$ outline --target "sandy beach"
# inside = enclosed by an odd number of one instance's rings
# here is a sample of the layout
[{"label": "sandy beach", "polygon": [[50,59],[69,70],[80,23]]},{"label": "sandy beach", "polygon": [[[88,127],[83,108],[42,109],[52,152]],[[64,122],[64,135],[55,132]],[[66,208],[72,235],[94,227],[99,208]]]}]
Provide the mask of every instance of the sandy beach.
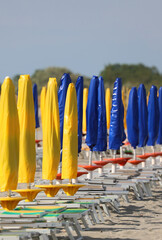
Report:
[{"label": "sandy beach", "polygon": [[[156,187],[158,188],[153,190],[153,196],[150,198],[146,198],[141,201],[136,201],[131,193],[129,196],[130,203],[121,202],[120,213],[121,214],[117,214],[111,211],[111,217],[107,218],[105,223],[93,225],[90,229],[90,231],[82,231],[82,234],[86,240],[98,239],[98,240],[102,239],[117,240],[158,240],[162,239],[162,187]],[[63,234],[58,234],[59,239],[69,239],[63,236]]]}]

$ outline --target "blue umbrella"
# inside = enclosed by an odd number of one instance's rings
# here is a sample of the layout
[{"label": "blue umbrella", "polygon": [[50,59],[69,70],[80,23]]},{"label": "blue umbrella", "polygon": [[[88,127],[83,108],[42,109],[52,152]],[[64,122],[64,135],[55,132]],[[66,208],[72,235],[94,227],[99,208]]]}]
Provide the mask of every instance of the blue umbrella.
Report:
[{"label": "blue umbrella", "polygon": [[148,112],[146,98],[146,92],[145,88],[143,84],[140,84],[139,88],[138,89],[138,118],[139,136],[139,142],[138,147],[144,147],[146,145],[148,137]]},{"label": "blue umbrella", "polygon": [[122,141],[126,140],[125,139],[125,136],[123,122],[124,113],[124,109],[122,101],[122,97],[121,93],[122,83],[120,78],[117,78],[114,84],[112,100],[111,117],[110,123],[109,138],[109,149],[116,150],[120,149],[121,144],[122,146]]},{"label": "blue umbrella", "polygon": [[99,77],[98,92],[98,130],[97,139],[97,143],[92,150],[101,152],[102,151],[106,151],[107,149],[107,133],[106,116],[105,98],[105,95],[104,82],[102,77]]},{"label": "blue umbrella", "polygon": [[159,92],[159,100],[158,98],[159,102],[158,100],[159,104],[159,130],[158,135],[157,144],[162,144],[162,87],[160,87]]},{"label": "blue umbrella", "polygon": [[34,84],[33,87],[33,95],[34,103],[35,117],[35,128],[39,128],[40,127],[38,113],[38,97],[37,88],[37,84]]},{"label": "blue umbrella", "polygon": [[65,73],[64,73],[62,77],[61,76],[60,84],[58,92],[58,98],[59,108],[60,124],[60,134],[61,146],[61,150],[62,148],[63,132],[64,115],[64,111],[66,98],[66,94],[67,92],[68,86],[71,82],[71,79],[69,74]]},{"label": "blue umbrella", "polygon": [[75,88],[76,86],[77,101],[78,117],[78,153],[82,152],[81,151],[82,141],[82,125],[83,109],[83,77],[81,76],[79,76],[76,82]]},{"label": "blue umbrella", "polygon": [[99,81],[97,76],[93,76],[91,80],[89,88],[87,105],[86,114],[86,121],[87,129],[86,142],[92,152],[94,146],[95,146],[97,142],[98,124],[98,81]]},{"label": "blue umbrella", "polygon": [[127,112],[126,120],[127,122],[127,127],[128,139],[132,147],[135,149],[138,144],[139,135],[138,120],[138,102],[137,89],[134,87],[133,87],[130,92],[129,97]]},{"label": "blue umbrella", "polygon": [[156,86],[153,85],[150,90],[150,94],[148,104],[148,138],[147,145],[150,146],[154,146],[158,136],[159,126],[159,110],[157,94],[157,90]]}]

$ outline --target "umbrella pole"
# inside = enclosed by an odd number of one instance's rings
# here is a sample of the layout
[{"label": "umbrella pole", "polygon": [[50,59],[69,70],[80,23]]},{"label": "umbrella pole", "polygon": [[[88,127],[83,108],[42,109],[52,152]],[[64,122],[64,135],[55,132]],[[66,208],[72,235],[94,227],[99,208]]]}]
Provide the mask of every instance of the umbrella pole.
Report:
[{"label": "umbrella pole", "polygon": [[8,197],[11,197],[11,190],[8,190]]},{"label": "umbrella pole", "polygon": [[[146,166],[146,161],[142,162],[142,168],[145,168]],[[142,155],[146,154],[145,153],[145,149],[146,148],[142,147]]]},{"label": "umbrella pole", "polygon": [[[112,164],[112,173],[115,173],[116,171],[116,164]],[[117,158],[116,157],[116,150],[112,150],[113,155],[113,159]]]},{"label": "umbrella pole", "polygon": [[[101,168],[99,168],[98,171],[101,176],[103,173],[103,167]],[[102,161],[102,152],[100,152],[100,161]]]},{"label": "umbrella pole", "polygon": [[[123,149],[121,145],[120,148],[120,158],[123,158]],[[120,169],[124,169],[124,166],[120,166]]]},{"label": "umbrella pole", "polygon": [[27,183],[27,189],[31,189],[31,183]]},{"label": "umbrella pole", "polygon": [[[156,165],[156,160],[153,156],[152,159],[152,165]],[[153,153],[155,153],[155,147],[153,145],[152,148]]]},{"label": "umbrella pole", "polygon": [[[162,156],[160,156],[160,163],[162,163]],[[162,145],[160,148],[160,149],[162,153]]]},{"label": "umbrella pole", "polygon": [[[90,150],[89,155],[89,165],[92,165],[92,152],[93,154],[92,150]],[[90,172],[87,174],[88,179],[92,179],[92,171],[88,171]]]}]

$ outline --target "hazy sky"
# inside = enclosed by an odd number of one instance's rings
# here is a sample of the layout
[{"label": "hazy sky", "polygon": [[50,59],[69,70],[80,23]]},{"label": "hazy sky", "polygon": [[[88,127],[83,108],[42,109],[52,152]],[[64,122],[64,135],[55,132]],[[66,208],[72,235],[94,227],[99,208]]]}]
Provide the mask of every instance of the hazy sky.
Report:
[{"label": "hazy sky", "polygon": [[0,0],[0,81],[2,81],[6,75],[12,77],[16,74],[31,74],[37,69],[54,66],[66,67],[75,72],[91,76],[100,72],[108,63],[143,63],[149,66],[155,65],[162,72],[162,0],[59,0]]}]

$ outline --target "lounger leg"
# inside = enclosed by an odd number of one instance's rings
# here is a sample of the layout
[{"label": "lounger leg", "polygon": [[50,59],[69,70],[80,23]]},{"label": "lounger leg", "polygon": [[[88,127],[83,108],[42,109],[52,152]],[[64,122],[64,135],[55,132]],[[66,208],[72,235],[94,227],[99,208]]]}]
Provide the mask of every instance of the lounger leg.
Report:
[{"label": "lounger leg", "polygon": [[[142,190],[140,184],[137,183],[136,186],[138,192],[140,196],[140,198],[138,196],[136,196],[137,200],[140,200],[143,199],[144,196],[143,196],[143,192]],[[142,198],[140,199],[140,198]]]},{"label": "lounger leg", "polygon": [[92,212],[94,215],[96,222],[96,223],[100,223],[99,218],[98,220],[98,216],[96,210],[94,206],[92,206]]},{"label": "lounger leg", "polygon": [[80,218],[84,226],[84,229],[81,229],[85,231],[89,230],[89,227],[83,215],[81,218]]},{"label": "lounger leg", "polygon": [[41,234],[40,239],[41,240],[49,240],[49,236],[46,234]]},{"label": "lounger leg", "polygon": [[102,211],[99,205],[97,205],[97,207],[101,221],[101,222],[105,222],[102,212]]},{"label": "lounger leg", "polygon": [[87,216],[86,214],[85,218],[89,226],[92,226],[93,224],[88,214]]},{"label": "lounger leg", "polygon": [[83,239],[83,238],[77,226],[77,225],[74,224],[73,227],[77,235],[77,240],[79,240]]},{"label": "lounger leg", "polygon": [[108,217],[110,217],[110,213],[108,208],[106,204],[102,204],[103,209],[105,213]]},{"label": "lounger leg", "polygon": [[75,239],[72,234],[70,229],[69,226],[68,222],[65,223],[65,228],[67,233],[70,240],[75,240]]},{"label": "lounger leg", "polygon": [[58,240],[58,239],[55,234],[55,232],[56,231],[52,230],[51,229],[50,234],[52,238],[52,240]]}]

